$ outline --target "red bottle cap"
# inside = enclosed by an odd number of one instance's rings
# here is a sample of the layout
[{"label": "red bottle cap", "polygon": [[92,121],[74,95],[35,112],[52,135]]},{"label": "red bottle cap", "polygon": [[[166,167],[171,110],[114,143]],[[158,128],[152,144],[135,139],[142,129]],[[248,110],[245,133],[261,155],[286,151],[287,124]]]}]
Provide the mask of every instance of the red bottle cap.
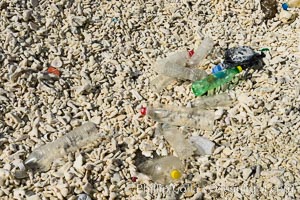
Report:
[{"label": "red bottle cap", "polygon": [[195,53],[193,49],[189,51],[188,50],[189,57],[192,57],[194,54]]},{"label": "red bottle cap", "polygon": [[147,108],[146,107],[142,107],[140,111],[141,115],[145,116],[147,112]]},{"label": "red bottle cap", "polygon": [[133,177],[131,178],[133,182],[137,182],[135,181],[139,178],[135,177]]}]

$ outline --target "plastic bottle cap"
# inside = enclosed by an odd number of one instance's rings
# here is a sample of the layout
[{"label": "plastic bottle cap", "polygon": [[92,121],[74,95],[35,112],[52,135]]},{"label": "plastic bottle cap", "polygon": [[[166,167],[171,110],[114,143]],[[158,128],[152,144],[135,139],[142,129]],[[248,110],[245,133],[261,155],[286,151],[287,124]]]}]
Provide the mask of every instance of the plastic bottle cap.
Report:
[{"label": "plastic bottle cap", "polygon": [[283,10],[287,10],[288,8],[288,4],[287,3],[283,3],[282,6]]},{"label": "plastic bottle cap", "polygon": [[237,68],[239,71],[240,72],[243,70],[241,66],[237,66]]},{"label": "plastic bottle cap", "polygon": [[263,48],[259,51],[263,51],[261,52],[265,51],[269,51],[269,49],[267,48]]},{"label": "plastic bottle cap", "polygon": [[173,170],[172,170],[170,174],[171,178],[176,180],[180,178],[182,174],[181,173],[179,170],[175,169]]},{"label": "plastic bottle cap", "polygon": [[147,111],[147,108],[146,107],[142,107],[140,111],[141,115],[144,115],[142,116],[146,115]]},{"label": "plastic bottle cap", "polygon": [[189,51],[188,50],[189,57],[192,57],[194,54],[195,53],[193,49]]},{"label": "plastic bottle cap", "polygon": [[214,68],[213,66],[212,73],[214,74],[218,72],[223,70],[223,67],[219,64],[220,65],[216,65]]},{"label": "plastic bottle cap", "polygon": [[137,182],[135,181],[139,178],[135,177],[132,177],[132,181],[135,182]]}]

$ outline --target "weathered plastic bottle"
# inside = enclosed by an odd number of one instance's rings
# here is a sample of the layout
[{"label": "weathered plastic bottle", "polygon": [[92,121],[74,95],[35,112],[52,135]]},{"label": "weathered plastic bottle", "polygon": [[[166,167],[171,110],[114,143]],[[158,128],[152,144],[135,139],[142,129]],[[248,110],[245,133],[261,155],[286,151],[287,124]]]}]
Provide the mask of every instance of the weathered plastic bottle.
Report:
[{"label": "weathered plastic bottle", "polygon": [[172,54],[167,57],[167,59],[165,59],[165,62],[170,62],[178,64],[180,66],[185,66],[187,62],[190,58],[189,53],[186,51],[179,51],[181,52],[177,52]]},{"label": "weathered plastic bottle", "polygon": [[[184,51],[180,52],[177,52],[168,56],[167,58],[158,60],[156,62],[154,65],[154,69],[165,68],[166,63],[170,61],[173,61],[171,62],[180,66],[185,66],[189,55],[188,56],[188,52]],[[151,89],[156,92],[159,92],[176,80],[176,78],[168,76],[168,73],[167,75],[159,74],[157,77],[152,80],[151,79],[150,85]]]},{"label": "weathered plastic bottle", "polygon": [[49,170],[51,164],[56,158],[61,157],[66,154],[75,151],[80,148],[88,144],[93,142],[99,138],[98,130],[95,124],[91,122],[88,122],[68,133],[64,136],[50,143],[44,145],[35,149],[29,156],[25,161],[25,166],[35,169],[39,171],[45,171]]},{"label": "weathered plastic bottle", "polygon": [[157,77],[152,80],[151,79],[150,86],[150,87],[153,91],[158,92],[159,92],[165,88],[173,82],[177,80],[175,78],[162,75],[158,75]]},{"label": "weathered plastic bottle", "polygon": [[163,67],[159,66],[155,67],[154,69],[157,73],[172,77],[183,80],[191,80],[193,81],[201,79],[207,76],[207,73],[203,70],[198,69],[194,68],[189,68],[182,66],[179,65],[179,64],[168,61]]},{"label": "weathered plastic bottle", "polygon": [[200,110],[193,108],[180,107],[161,105],[156,106],[158,107],[146,107],[148,108],[143,107],[141,110],[141,114],[150,116],[152,119],[159,122],[177,126],[184,126],[202,129],[203,130],[212,130],[214,126],[214,112],[212,111],[204,110]]},{"label": "weathered plastic bottle", "polygon": [[195,81],[192,85],[192,89],[193,93],[197,96],[200,96],[204,94],[209,90],[216,88],[230,81],[231,81],[234,76],[242,71],[242,69],[239,65],[238,67],[231,68],[212,74],[201,80],[197,81]]},{"label": "weathered plastic bottle", "polygon": [[195,52],[193,56],[189,59],[188,58],[187,65],[190,67],[197,67],[200,63],[201,59],[202,60],[209,54],[213,47],[214,43],[212,39],[208,37],[205,37],[200,46],[193,52]]},{"label": "weathered plastic bottle", "polygon": [[193,147],[193,146],[184,136],[177,127],[172,126],[165,124],[160,128],[162,129],[162,133],[164,137],[168,142],[172,148],[173,148],[177,155],[180,159],[186,159],[192,156],[195,150],[197,149]]},{"label": "weathered plastic bottle", "polygon": [[183,172],[184,172],[184,166],[180,160],[179,158],[172,156],[169,156],[160,158],[157,159],[149,160],[139,165],[138,168],[141,172],[149,176],[155,182],[162,184],[167,184],[169,183],[178,181],[181,177]]},{"label": "weathered plastic bottle", "polygon": [[211,109],[217,107],[224,107],[232,105],[233,101],[233,98],[227,93],[222,93],[220,94],[213,95],[211,96],[207,96],[199,98],[198,98],[192,102],[192,106],[197,108],[198,109]]},{"label": "weathered plastic bottle", "polygon": [[289,0],[291,1],[287,1],[289,2],[287,3],[282,4],[282,8],[285,10],[287,10],[289,8],[299,8],[300,6],[300,0]]},{"label": "weathered plastic bottle", "polygon": [[[160,68],[169,67],[173,67],[174,65],[170,64],[167,66],[163,66],[168,62],[175,64],[176,64],[181,67],[181,70],[185,68],[182,67],[188,67],[194,68],[198,66],[203,59],[207,56],[212,49],[213,47],[213,43],[212,39],[208,38],[205,38],[200,45],[191,57],[188,52],[184,51],[180,52],[178,52],[169,56],[165,59],[157,61],[154,66],[157,68],[158,65]],[[174,81],[176,80],[175,76],[171,77],[167,77],[170,75],[168,74],[165,75],[160,75],[153,79],[150,83],[151,88],[156,92],[159,92]],[[177,76],[178,75],[182,74],[182,71],[178,70],[176,72]],[[185,79],[191,79],[189,75],[188,78],[182,78]],[[196,73],[192,71],[191,71],[191,74]],[[194,75],[191,75],[192,77],[192,79]],[[187,73],[186,71],[185,74]]]}]

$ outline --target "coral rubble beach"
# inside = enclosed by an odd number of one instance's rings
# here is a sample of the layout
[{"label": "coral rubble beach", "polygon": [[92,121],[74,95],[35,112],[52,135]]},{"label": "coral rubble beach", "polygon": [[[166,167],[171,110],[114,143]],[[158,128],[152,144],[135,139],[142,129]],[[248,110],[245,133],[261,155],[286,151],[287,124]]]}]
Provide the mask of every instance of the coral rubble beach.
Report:
[{"label": "coral rubble beach", "polygon": [[[266,21],[259,0],[169,0],[139,1],[45,0],[0,0],[0,200],[85,199],[208,199],[300,199],[300,106],[299,60],[300,36],[300,25],[299,8],[283,11],[279,0],[275,17]],[[163,136],[156,131],[157,123],[150,118],[140,116],[140,108],[151,103],[170,104],[176,106],[190,107],[195,97],[191,91],[191,81],[177,81],[158,93],[151,91],[150,82],[157,75],[151,66],[157,59],[166,57],[170,52],[194,49],[205,36],[209,36],[214,42],[213,50],[202,63],[203,69],[210,73],[212,67],[221,62],[226,49],[237,46],[247,45],[258,51],[263,48],[269,48],[264,59],[265,65],[263,70],[251,72],[253,77],[241,81],[231,91],[238,101],[228,108],[218,108],[214,131],[206,131],[190,128],[184,129],[188,136],[202,136],[214,142],[217,146],[212,155],[194,155],[185,160],[185,171],[181,180],[172,187],[168,185],[157,185],[146,176],[137,171],[136,162],[139,152],[146,157],[176,155]],[[38,172],[25,168],[24,161],[33,150],[42,145],[54,141],[87,121],[94,122],[104,138],[55,160],[48,171]]]}]

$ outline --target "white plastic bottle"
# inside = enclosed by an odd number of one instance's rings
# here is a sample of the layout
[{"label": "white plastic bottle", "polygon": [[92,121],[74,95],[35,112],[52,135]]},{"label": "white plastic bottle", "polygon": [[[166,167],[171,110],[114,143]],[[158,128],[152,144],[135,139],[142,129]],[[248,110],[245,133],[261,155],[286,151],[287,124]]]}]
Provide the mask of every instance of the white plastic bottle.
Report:
[{"label": "white plastic bottle", "polygon": [[[194,68],[198,67],[201,61],[209,54],[213,47],[213,41],[212,39],[207,37],[202,42],[200,46],[194,51],[194,55],[190,56],[188,52],[184,51],[175,53],[169,56],[165,59],[159,60],[154,64],[154,68],[163,68],[161,69],[167,68],[165,73],[164,74],[160,74],[154,79],[150,82],[151,88],[154,92],[159,92],[167,86],[176,80],[176,78],[180,78],[175,76],[182,76],[180,71],[179,70],[175,70],[176,74],[172,69],[167,69],[174,67],[179,66],[181,70],[185,68],[182,67],[187,67]],[[197,78],[198,77],[193,74],[200,74],[200,78],[198,80],[203,77],[201,76],[207,75],[205,71],[201,70],[203,72],[195,72],[192,70],[185,70],[188,72],[183,72],[183,74],[191,74],[190,76],[186,75],[180,79],[182,79],[197,80]],[[175,74],[172,75],[168,74],[167,70],[169,70]],[[173,64],[170,64],[166,65],[167,61],[168,62]]]},{"label": "white plastic bottle", "polygon": [[180,66],[179,64],[169,61],[165,63],[164,67],[158,66],[153,69],[158,73],[167,76],[172,77],[183,80],[188,80],[195,81],[203,78],[207,76],[207,73],[203,70],[198,69],[194,68],[188,68],[184,66]]},{"label": "white plastic bottle", "polygon": [[68,133],[64,136],[52,142],[39,147],[34,150],[24,162],[26,166],[37,170],[38,171],[46,171],[50,169],[51,164],[56,158],[61,157],[66,154],[75,151],[80,148],[94,141],[99,138],[98,130],[95,124],[91,122],[88,122]]},{"label": "white plastic bottle", "polygon": [[169,183],[178,181],[182,176],[182,174],[184,171],[184,166],[182,162],[181,162],[179,158],[172,156],[168,156],[166,157],[159,158],[157,159],[149,160],[139,165],[138,168],[141,172],[147,175],[155,182],[162,184],[169,184]]},{"label": "white plastic bottle", "polygon": [[196,99],[192,102],[192,106],[197,108],[198,109],[211,109],[217,107],[224,107],[232,105],[233,101],[233,98],[227,93],[220,93],[222,94],[218,94],[210,96],[204,96]]},{"label": "white plastic bottle", "polygon": [[[166,63],[170,61],[175,64],[181,66],[185,66],[186,63],[189,55],[188,56],[188,52],[184,51],[179,51],[181,52],[177,52],[170,55],[167,58],[163,59],[157,60],[153,67],[155,71],[160,68],[165,68]],[[158,92],[159,92],[172,83],[176,81],[176,78],[172,77],[159,73],[159,75],[150,82],[150,86],[153,91]]]},{"label": "white plastic bottle", "polygon": [[167,125],[168,124],[163,124],[161,128],[163,136],[167,140],[170,145],[174,150],[179,158],[183,160],[188,158],[191,157],[196,149],[185,137],[183,133],[176,127]]},{"label": "white plastic bottle", "polygon": [[159,122],[177,126],[185,126],[194,128],[198,128],[204,130],[212,130],[214,126],[214,118],[215,116],[214,111],[206,110],[201,110],[194,108],[179,107],[163,105],[158,105],[154,107],[146,107],[148,108],[143,107],[141,110],[141,114],[150,116],[152,119]]},{"label": "white plastic bottle", "polygon": [[158,92],[159,92],[165,88],[173,82],[177,81],[176,80],[175,78],[166,76],[164,75],[159,75],[153,79],[150,83],[150,87],[153,91]]},{"label": "white plastic bottle", "polygon": [[214,43],[212,39],[208,37],[205,37],[200,46],[193,52],[195,52],[193,56],[189,59],[188,58],[187,65],[190,67],[197,67],[200,63],[201,59],[202,60],[209,54],[213,47]]}]

